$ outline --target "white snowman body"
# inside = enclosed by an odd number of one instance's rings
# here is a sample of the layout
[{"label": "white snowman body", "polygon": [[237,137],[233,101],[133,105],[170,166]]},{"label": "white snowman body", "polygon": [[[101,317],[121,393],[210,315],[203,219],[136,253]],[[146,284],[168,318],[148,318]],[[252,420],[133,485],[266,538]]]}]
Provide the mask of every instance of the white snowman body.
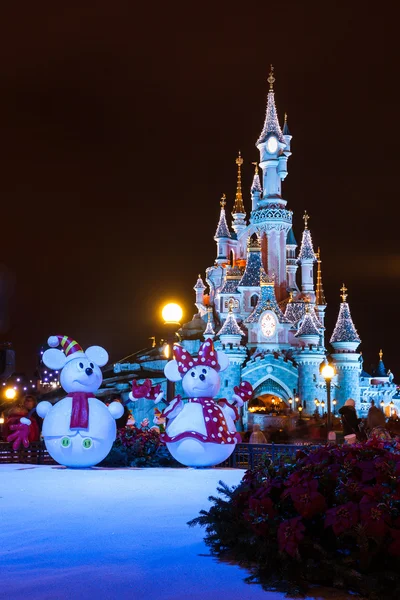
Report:
[{"label": "white snowman body", "polygon": [[[182,387],[189,399],[187,403],[175,402],[175,407],[165,409],[167,417],[166,433],[168,437],[166,444],[173,457],[182,464],[192,467],[209,467],[221,463],[233,453],[237,439],[234,434],[236,430],[234,422],[235,411],[230,406],[220,406],[212,399],[218,394],[220,387],[220,378],[218,372],[212,367],[199,364],[193,366],[182,376],[179,371],[179,364],[176,360],[172,360],[165,366],[165,373],[167,378],[172,381],[182,380]],[[223,424],[226,442],[219,443],[204,439],[207,435],[206,420],[214,418],[218,411],[222,411],[224,417]],[[226,369],[229,365],[229,360],[226,354],[221,351],[214,351],[217,356],[217,363],[221,371]],[[204,411],[202,404],[197,402],[197,398],[204,399]],[[175,441],[170,440],[179,436],[180,440]],[[209,417],[203,415],[210,413]]]},{"label": "white snowman body", "polygon": [[[88,397],[88,421],[86,427],[71,427],[71,417],[73,410],[73,399],[72,394],[53,405],[45,401],[38,403],[37,412],[43,419],[42,433],[48,453],[59,463],[68,467],[79,468],[90,467],[102,461],[108,454],[116,437],[116,427],[115,420],[123,415],[123,406],[117,402],[111,403],[108,407],[95,397]],[[102,373],[100,367],[106,364],[108,360],[108,354],[104,349],[98,346],[92,346],[84,352],[77,352],[68,358],[61,350],[53,348],[46,351],[43,356],[43,362],[51,369],[61,369],[60,382],[64,390],[68,393],[80,392],[86,394],[93,394],[100,386],[102,382]]]}]

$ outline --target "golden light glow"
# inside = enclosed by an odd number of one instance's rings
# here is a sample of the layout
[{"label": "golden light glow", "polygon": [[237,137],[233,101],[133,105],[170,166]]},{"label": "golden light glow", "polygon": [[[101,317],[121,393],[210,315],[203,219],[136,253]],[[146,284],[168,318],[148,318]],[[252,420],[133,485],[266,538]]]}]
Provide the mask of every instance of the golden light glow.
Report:
[{"label": "golden light glow", "polygon": [[15,399],[16,395],[16,390],[13,388],[7,388],[5,391],[5,395],[7,399],[11,400]]},{"label": "golden light glow", "polygon": [[1,414],[0,419],[0,424],[4,424],[5,420],[4,416],[5,415]]},{"label": "golden light glow", "polygon": [[162,310],[162,317],[166,323],[179,323],[182,318],[183,313],[181,308],[178,304],[174,303],[166,304]]},{"label": "golden light glow", "polygon": [[163,350],[164,357],[168,359],[170,355],[170,348],[169,344],[165,344]]},{"label": "golden light glow", "polygon": [[329,380],[333,378],[335,374],[335,370],[334,369],[331,365],[327,364],[326,364],[322,367],[321,372],[321,374],[324,379]]}]

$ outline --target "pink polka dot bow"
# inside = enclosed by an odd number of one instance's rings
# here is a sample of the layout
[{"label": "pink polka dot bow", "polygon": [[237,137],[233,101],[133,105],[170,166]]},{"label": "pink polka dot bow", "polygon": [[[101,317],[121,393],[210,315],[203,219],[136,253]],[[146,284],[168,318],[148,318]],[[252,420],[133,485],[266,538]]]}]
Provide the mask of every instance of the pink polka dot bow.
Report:
[{"label": "pink polka dot bow", "polygon": [[173,349],[174,351],[174,357],[178,365],[178,371],[182,376],[195,366],[208,366],[218,371],[220,370],[220,366],[218,363],[217,353],[214,348],[213,341],[209,339],[200,346],[198,357],[192,357],[188,351],[179,345],[174,345]]}]

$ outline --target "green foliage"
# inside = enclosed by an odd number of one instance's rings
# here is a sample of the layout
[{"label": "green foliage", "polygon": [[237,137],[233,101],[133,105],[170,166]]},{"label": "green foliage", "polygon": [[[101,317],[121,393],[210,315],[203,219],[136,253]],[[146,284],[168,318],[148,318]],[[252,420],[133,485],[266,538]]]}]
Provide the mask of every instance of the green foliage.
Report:
[{"label": "green foliage", "polygon": [[309,586],[315,584],[340,588],[361,594],[372,600],[380,600],[400,597],[400,471],[400,446],[395,442],[386,442],[374,440],[364,444],[336,446],[322,446],[315,450],[300,450],[294,460],[279,464],[272,464],[269,460],[255,469],[247,471],[240,485],[231,489],[220,481],[219,496],[209,498],[213,505],[190,522],[189,526],[202,525],[206,532],[205,540],[214,554],[233,560],[252,571],[248,581],[258,580],[267,590],[278,589],[294,594],[309,594]]},{"label": "green foliage", "polygon": [[100,466],[115,467],[158,467],[162,466],[169,467],[179,467],[183,466],[172,457],[160,438],[160,434],[157,429],[150,428],[143,426],[139,428],[134,425],[120,429],[117,433],[117,437],[109,454],[102,462]]}]

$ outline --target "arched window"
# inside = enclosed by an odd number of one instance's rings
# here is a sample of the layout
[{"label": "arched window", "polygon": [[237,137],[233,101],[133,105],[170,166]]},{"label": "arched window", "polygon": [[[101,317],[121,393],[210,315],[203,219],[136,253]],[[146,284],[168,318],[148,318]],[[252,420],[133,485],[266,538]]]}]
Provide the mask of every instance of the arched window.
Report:
[{"label": "arched window", "polygon": [[225,300],[224,306],[227,311],[229,308],[229,306],[232,306],[233,311],[234,310],[239,308],[239,300],[232,297],[228,299],[230,300]]},{"label": "arched window", "polygon": [[250,306],[253,308],[257,305],[258,301],[259,298],[257,294],[253,294],[250,299]]}]

